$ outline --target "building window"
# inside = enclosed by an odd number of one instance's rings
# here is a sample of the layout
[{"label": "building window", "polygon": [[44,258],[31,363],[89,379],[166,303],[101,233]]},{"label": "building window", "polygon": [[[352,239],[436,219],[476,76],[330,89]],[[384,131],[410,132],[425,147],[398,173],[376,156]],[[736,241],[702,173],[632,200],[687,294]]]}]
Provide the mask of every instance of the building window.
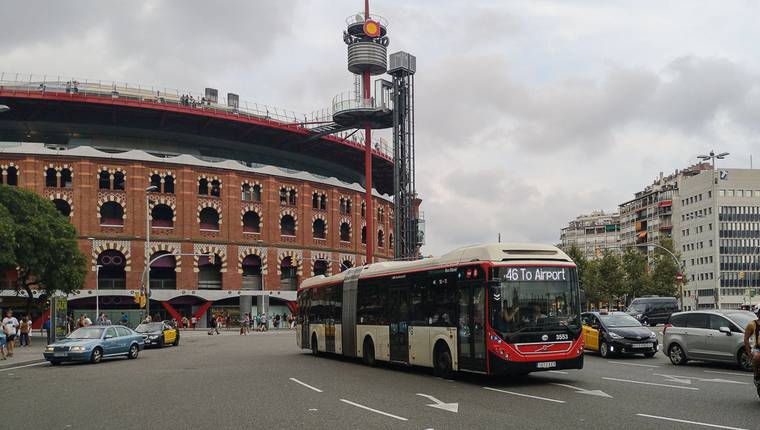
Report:
[{"label": "building window", "polygon": [[124,214],[124,210],[122,206],[118,203],[113,201],[109,201],[104,203],[101,207],[100,212],[100,226],[123,226],[124,221],[123,218]]},{"label": "building window", "polygon": [[339,201],[339,213],[342,215],[350,215],[351,213],[351,199],[347,197],[341,197]]},{"label": "building window", "polygon": [[313,271],[315,276],[326,275],[328,267],[328,262],[324,260],[319,259],[314,261],[314,267]]},{"label": "building window", "polygon": [[290,214],[286,214],[282,216],[280,221],[281,235],[291,236],[295,236],[296,230],[295,219]]},{"label": "building window", "polygon": [[243,216],[243,231],[246,233],[260,233],[260,218],[258,214],[254,211],[247,211]]},{"label": "building window", "polygon": [[158,174],[152,174],[150,180],[150,185],[151,187],[155,187],[157,191],[161,192],[161,176]]},{"label": "building window", "polygon": [[366,226],[363,226],[361,230],[361,242],[362,244],[366,244]]},{"label": "building window", "polygon": [[216,197],[220,197],[221,191],[221,182],[217,179],[213,179],[211,182],[211,188],[210,192],[211,196]]},{"label": "building window", "polygon": [[153,207],[151,211],[152,223],[152,227],[163,228],[173,228],[174,211],[171,207],[165,204],[158,204]]},{"label": "building window", "polygon": [[241,199],[244,201],[261,202],[261,186],[257,184],[252,185],[248,183],[244,183],[241,187]]},{"label": "building window", "polygon": [[377,234],[377,246],[380,247],[384,247],[384,234],[383,230],[379,230]]},{"label": "building window", "polygon": [[209,193],[209,189],[208,180],[205,178],[201,178],[198,183],[198,194],[200,195],[207,196]]},{"label": "building window", "polygon": [[393,233],[389,233],[388,238],[389,248],[393,249],[394,247],[394,237]]},{"label": "building window", "polygon": [[71,207],[69,203],[65,200],[61,199],[55,199],[52,201],[57,211],[62,215],[68,218],[71,214]]},{"label": "building window", "polygon": [[351,238],[351,229],[349,224],[345,222],[342,222],[340,226],[340,240],[344,242],[349,242]]},{"label": "building window", "polygon": [[162,192],[169,194],[174,194],[175,190],[175,182],[173,176],[167,174],[164,178],[164,191]]},{"label": "building window", "polygon": [[125,176],[123,172],[119,171],[118,171],[114,173],[113,178],[113,190],[125,190]]},{"label": "building window", "polygon": [[361,216],[362,218],[366,217],[366,202],[362,201],[361,206]]},{"label": "building window", "polygon": [[0,184],[4,184],[10,186],[18,186],[18,169],[12,165],[4,169],[3,169],[0,175]]},{"label": "building window", "polygon": [[326,228],[325,221],[320,218],[316,218],[313,223],[313,238],[320,239],[326,239]]},{"label": "building window", "polygon": [[45,179],[45,186],[48,187],[57,187],[57,172],[55,168],[50,167],[46,170]]},{"label": "building window", "polygon": [[201,210],[199,215],[200,219],[200,229],[205,230],[219,230],[219,214],[215,208],[211,207],[206,207]]}]

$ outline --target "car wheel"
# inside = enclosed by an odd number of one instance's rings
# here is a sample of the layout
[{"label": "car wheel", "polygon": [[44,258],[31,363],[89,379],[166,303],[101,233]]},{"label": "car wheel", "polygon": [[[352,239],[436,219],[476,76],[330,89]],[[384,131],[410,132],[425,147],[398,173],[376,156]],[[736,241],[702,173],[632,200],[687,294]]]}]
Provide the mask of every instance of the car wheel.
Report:
[{"label": "car wheel", "polygon": [[745,371],[752,371],[752,361],[750,357],[746,352],[747,351],[743,348],[738,351],[737,357],[737,361],[740,368]]},{"label": "car wheel", "polygon": [[51,360],[50,362],[51,366],[57,366],[61,364],[61,361],[57,360]]},{"label": "car wheel", "polygon": [[669,347],[668,352],[668,356],[674,365],[681,365],[687,362],[686,354],[680,346],[680,345],[674,343]]},{"label": "car wheel", "polygon": [[176,335],[175,340],[172,345],[174,346],[178,346],[179,344],[180,339],[179,332]]},{"label": "car wheel", "polygon": [[438,376],[445,379],[450,379],[453,373],[452,366],[452,358],[448,346],[440,343],[435,347],[434,358],[434,373]]},{"label": "car wheel", "polygon": [[610,354],[609,347],[606,341],[602,341],[599,346],[599,350],[601,357],[606,358],[608,358]]},{"label": "car wheel", "polygon": [[96,364],[101,362],[103,356],[103,352],[101,348],[100,347],[96,347],[93,351],[91,357],[91,363]]},{"label": "car wheel", "polygon": [[318,357],[319,353],[316,334],[312,334],[311,345],[311,352],[313,356]]},{"label": "car wheel", "polygon": [[376,362],[375,356],[374,343],[368,336],[364,341],[362,358],[364,363],[369,366],[375,366]]},{"label": "car wheel", "polygon": [[132,344],[129,349],[127,357],[129,358],[127,359],[135,359],[138,357],[139,353],[139,348],[136,344]]},{"label": "car wheel", "polygon": [[647,358],[653,358],[655,356],[656,352],[646,352],[648,353],[644,353],[644,357]]}]

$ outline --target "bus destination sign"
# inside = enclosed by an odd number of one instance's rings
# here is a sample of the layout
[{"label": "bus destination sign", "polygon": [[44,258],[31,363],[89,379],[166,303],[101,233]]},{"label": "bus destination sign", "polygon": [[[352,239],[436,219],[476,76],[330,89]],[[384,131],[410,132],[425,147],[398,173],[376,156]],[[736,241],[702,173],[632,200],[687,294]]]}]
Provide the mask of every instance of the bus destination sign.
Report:
[{"label": "bus destination sign", "polygon": [[569,269],[565,267],[524,267],[522,268],[508,268],[502,272],[502,279],[507,281],[516,282],[564,282],[569,280],[567,270]]}]

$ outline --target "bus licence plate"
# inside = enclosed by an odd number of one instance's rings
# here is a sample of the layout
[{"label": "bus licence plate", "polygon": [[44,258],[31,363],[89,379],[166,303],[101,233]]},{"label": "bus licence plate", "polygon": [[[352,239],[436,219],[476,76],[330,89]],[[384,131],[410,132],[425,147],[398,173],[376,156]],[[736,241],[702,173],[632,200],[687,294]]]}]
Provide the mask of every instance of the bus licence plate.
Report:
[{"label": "bus licence plate", "polygon": [[549,362],[538,362],[536,366],[538,367],[536,368],[551,368],[556,367],[556,363],[555,361],[551,361]]}]

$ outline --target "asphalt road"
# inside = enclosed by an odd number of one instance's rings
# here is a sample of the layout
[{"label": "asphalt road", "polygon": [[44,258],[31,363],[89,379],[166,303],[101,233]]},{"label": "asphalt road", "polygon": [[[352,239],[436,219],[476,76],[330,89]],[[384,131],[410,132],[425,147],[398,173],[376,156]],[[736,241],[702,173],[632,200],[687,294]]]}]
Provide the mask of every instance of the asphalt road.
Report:
[{"label": "asphalt road", "polygon": [[697,363],[674,367],[661,352],[654,358],[618,358],[606,360],[587,353],[584,370],[544,372],[517,379],[462,376],[453,381],[439,379],[425,371],[394,366],[367,367],[355,361],[325,357],[312,358],[307,352],[297,349],[293,332],[272,332],[241,337],[231,333],[215,337],[199,332],[183,335],[181,346],[143,352],[137,360],[114,359],[97,365],[68,364],[54,368],[46,364],[0,370],[0,386],[18,407],[3,410],[3,428],[36,429],[250,428],[263,429],[299,428],[328,429],[383,428],[441,429],[484,428],[542,429],[651,428],[688,429],[711,428],[760,429],[760,402],[749,375],[732,367]]}]

